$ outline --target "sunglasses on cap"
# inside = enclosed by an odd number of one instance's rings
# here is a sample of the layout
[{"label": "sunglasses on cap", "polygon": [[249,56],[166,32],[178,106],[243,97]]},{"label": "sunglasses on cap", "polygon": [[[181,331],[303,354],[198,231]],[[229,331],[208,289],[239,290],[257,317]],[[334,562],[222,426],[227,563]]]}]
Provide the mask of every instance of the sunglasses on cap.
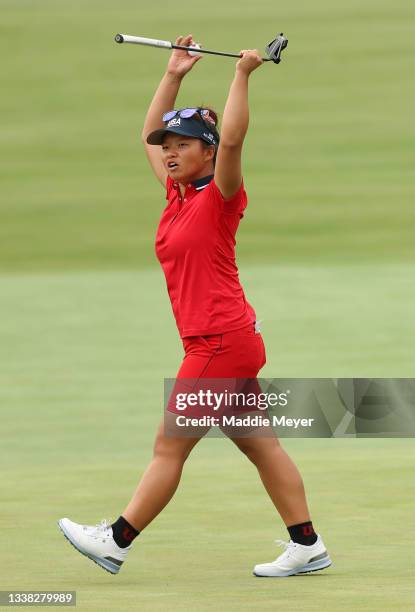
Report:
[{"label": "sunglasses on cap", "polygon": [[202,119],[211,123],[215,126],[216,124],[214,118],[210,115],[210,111],[208,109],[198,108],[183,108],[185,109],[172,110],[167,112],[163,114],[162,118],[163,122],[167,122],[177,116],[184,119],[188,119],[192,117],[196,114],[199,114]]}]

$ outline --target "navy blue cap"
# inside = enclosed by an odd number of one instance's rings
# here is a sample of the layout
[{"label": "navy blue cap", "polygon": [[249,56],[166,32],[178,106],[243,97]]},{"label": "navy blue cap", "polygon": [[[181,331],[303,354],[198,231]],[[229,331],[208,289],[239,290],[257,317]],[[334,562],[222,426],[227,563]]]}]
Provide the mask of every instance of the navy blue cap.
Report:
[{"label": "navy blue cap", "polygon": [[206,124],[195,118],[182,118],[176,116],[166,123],[165,127],[154,131],[149,134],[147,138],[147,143],[154,145],[161,145],[163,141],[164,136],[169,133],[173,133],[200,139],[207,143],[217,147],[219,143],[218,137],[212,132]]}]

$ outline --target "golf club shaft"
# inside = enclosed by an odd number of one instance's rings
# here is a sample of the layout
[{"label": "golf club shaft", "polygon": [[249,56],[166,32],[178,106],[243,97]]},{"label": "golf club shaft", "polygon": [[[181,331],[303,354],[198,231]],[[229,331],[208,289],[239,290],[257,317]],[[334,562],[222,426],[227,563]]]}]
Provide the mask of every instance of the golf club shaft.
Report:
[{"label": "golf club shaft", "polygon": [[[177,49],[196,52],[229,57],[239,58],[243,55],[202,49],[189,47],[187,46],[176,45],[168,41],[153,39],[122,34],[117,34],[114,40],[118,43],[130,43],[169,49]],[[270,61],[270,58],[261,58],[265,61]]]},{"label": "golf club shaft", "polygon": [[[203,49],[198,49],[200,48],[195,49],[190,47],[183,46],[172,44],[172,48],[175,49],[187,50],[194,51],[198,53],[203,53],[221,56],[240,58],[243,56],[240,54],[229,53],[216,51]],[[262,58],[264,62],[265,61],[270,61],[269,58]]]}]

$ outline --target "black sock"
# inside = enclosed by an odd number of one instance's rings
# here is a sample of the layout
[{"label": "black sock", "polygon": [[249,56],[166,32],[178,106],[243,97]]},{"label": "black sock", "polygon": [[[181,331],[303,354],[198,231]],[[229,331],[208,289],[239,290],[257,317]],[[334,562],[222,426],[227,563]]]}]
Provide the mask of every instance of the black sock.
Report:
[{"label": "black sock", "polygon": [[129,523],[126,520],[123,516],[121,516],[111,525],[113,533],[113,537],[117,545],[122,548],[125,548],[130,545],[133,540],[137,537],[140,532],[137,530]]},{"label": "black sock", "polygon": [[300,523],[301,524],[294,525],[287,527],[290,536],[292,541],[300,544],[309,546],[314,544],[317,540],[317,535],[315,532],[311,521]]}]

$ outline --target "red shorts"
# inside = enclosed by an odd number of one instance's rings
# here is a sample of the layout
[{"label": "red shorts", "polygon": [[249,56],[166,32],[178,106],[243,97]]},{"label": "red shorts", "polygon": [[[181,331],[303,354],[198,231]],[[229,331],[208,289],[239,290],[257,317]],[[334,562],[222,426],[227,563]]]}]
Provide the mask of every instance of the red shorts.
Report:
[{"label": "red shorts", "polygon": [[260,369],[266,364],[266,355],[264,343],[260,333],[255,333],[254,323],[240,329],[215,335],[186,337],[183,341],[185,356],[178,372],[176,378],[256,378]]},{"label": "red shorts", "polygon": [[[242,328],[220,334],[182,338],[185,356],[177,374],[173,390],[168,401],[167,410],[177,414],[183,414],[182,409],[177,408],[177,397],[181,394],[195,393],[207,389],[218,393],[226,391],[232,392],[257,393],[261,392],[256,376],[266,362],[266,355],[264,343],[261,334],[255,332],[254,323]],[[207,414],[212,414],[211,410],[204,406],[197,404],[190,408],[186,407],[186,414],[199,418]],[[218,415],[229,410],[222,408],[214,413]],[[255,408],[241,408],[242,412],[255,410]]]}]

